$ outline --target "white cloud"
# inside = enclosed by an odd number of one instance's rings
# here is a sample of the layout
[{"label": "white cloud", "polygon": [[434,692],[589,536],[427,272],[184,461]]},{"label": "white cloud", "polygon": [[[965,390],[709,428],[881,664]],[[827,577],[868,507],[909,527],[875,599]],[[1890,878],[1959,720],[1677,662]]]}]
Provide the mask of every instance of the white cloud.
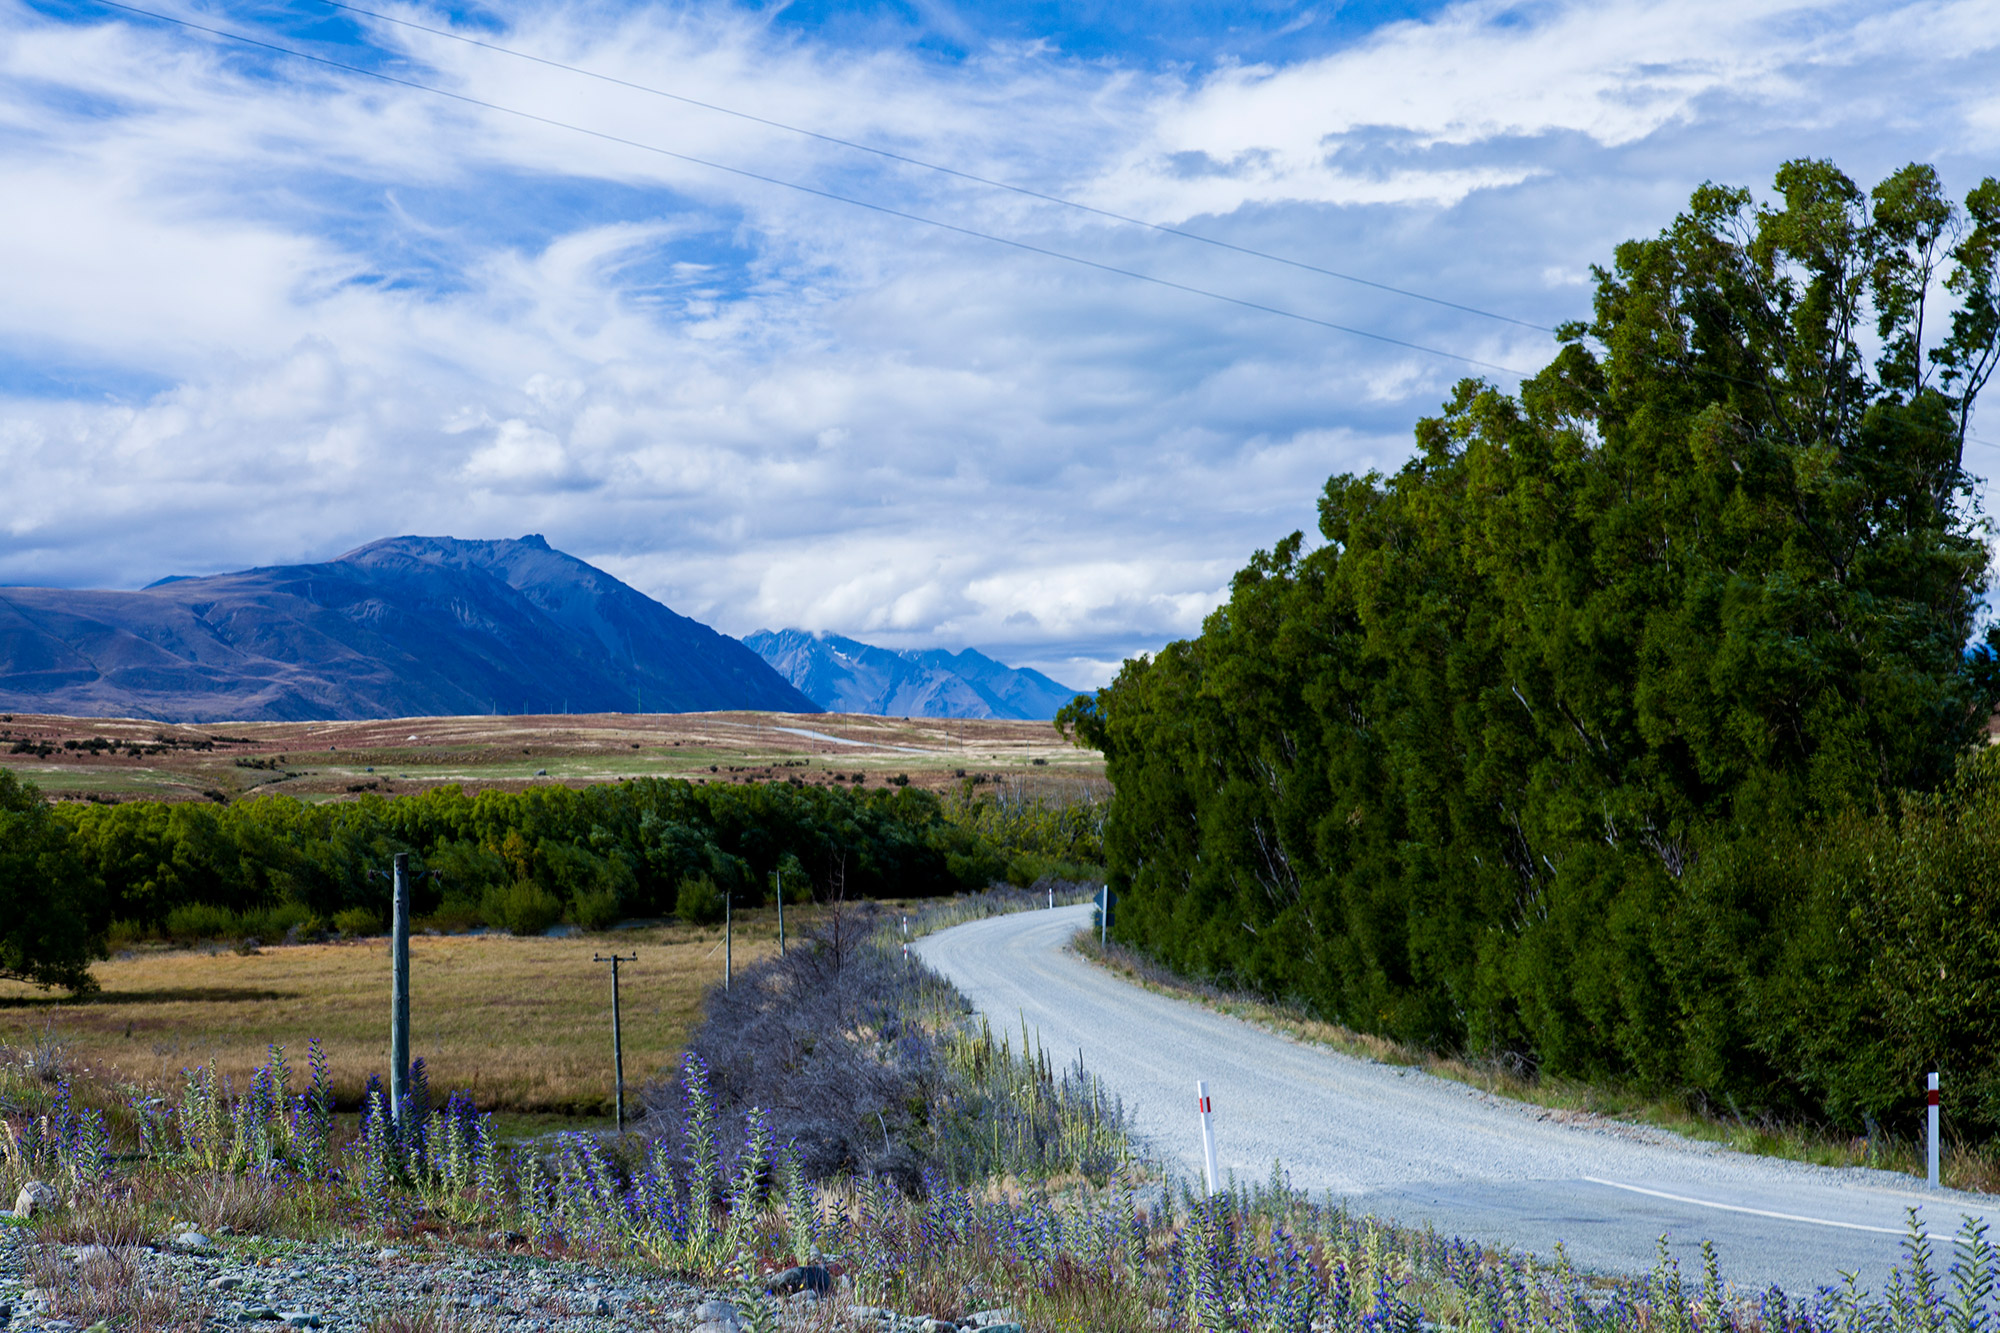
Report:
[{"label": "white cloud", "polygon": [[[798,623],[899,645],[973,643],[1083,686],[1106,678],[1120,656],[1196,630],[1250,550],[1304,527],[1329,473],[1393,467],[1464,365],[1169,291],[414,91],[228,50],[152,24],[62,24],[0,0],[0,172],[25,206],[0,210],[0,363],[0,469],[13,503],[0,542],[0,581],[137,584],[162,574],[323,557],[393,531],[489,536],[535,531],[729,632]],[[1990,70],[2000,2],[1815,8],[1769,3],[1499,5],[1480,0],[1313,58],[1191,75],[1010,47],[956,61],[807,40],[723,7],[524,9],[504,40],[554,58],[1151,217],[1544,323],[1583,313],[1586,269],[1626,235],[1658,228],[1703,178],[1762,184],[1783,156],[1828,154],[1864,177],[1914,157],[1937,159],[1962,191],[2000,136]],[[469,96],[1502,365],[1533,367],[1548,354],[1544,336],[954,182],[670,101],[391,28],[404,70]]]}]

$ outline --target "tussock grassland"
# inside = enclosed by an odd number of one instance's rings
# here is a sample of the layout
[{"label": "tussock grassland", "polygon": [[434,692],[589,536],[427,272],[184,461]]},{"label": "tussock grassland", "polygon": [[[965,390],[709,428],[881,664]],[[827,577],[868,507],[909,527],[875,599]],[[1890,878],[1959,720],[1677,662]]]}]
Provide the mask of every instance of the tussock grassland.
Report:
[{"label": "tussock grassland", "polygon": [[[412,940],[412,1049],[426,1060],[434,1088],[468,1090],[485,1109],[578,1115],[608,1112],[611,1094],[609,967],[591,962],[593,952],[639,953],[621,972],[622,1018],[628,1091],[674,1061],[699,1015],[703,993],[724,976],[723,930],[677,925],[560,939],[495,935],[418,936]],[[81,1003],[15,983],[0,983],[0,1044],[30,1048],[52,1030],[71,1058],[145,1085],[177,1089],[181,1069],[211,1061],[240,1087],[277,1042],[302,1060],[305,1039],[318,1036],[329,1060],[335,1096],[343,1107],[357,1106],[368,1076],[387,1071],[389,960],[386,937],[354,941],[261,948],[257,953],[157,948],[128,951],[93,968],[103,992]],[[738,918],[733,952],[739,968],[776,950],[774,916],[760,911]]]}]

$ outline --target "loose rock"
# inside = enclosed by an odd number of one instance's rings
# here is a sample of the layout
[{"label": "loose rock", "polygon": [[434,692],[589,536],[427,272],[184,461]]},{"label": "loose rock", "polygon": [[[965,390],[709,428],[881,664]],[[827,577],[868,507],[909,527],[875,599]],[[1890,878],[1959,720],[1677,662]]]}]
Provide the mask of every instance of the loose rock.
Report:
[{"label": "loose rock", "polygon": [[767,1285],[767,1290],[776,1295],[788,1295],[802,1291],[823,1295],[832,1288],[832,1278],[830,1272],[821,1265],[808,1265],[788,1268],[772,1276]]},{"label": "loose rock", "polygon": [[53,1211],[60,1206],[60,1196],[54,1187],[43,1181],[31,1180],[24,1183],[17,1195],[12,1213],[18,1219],[30,1219],[39,1212]]}]

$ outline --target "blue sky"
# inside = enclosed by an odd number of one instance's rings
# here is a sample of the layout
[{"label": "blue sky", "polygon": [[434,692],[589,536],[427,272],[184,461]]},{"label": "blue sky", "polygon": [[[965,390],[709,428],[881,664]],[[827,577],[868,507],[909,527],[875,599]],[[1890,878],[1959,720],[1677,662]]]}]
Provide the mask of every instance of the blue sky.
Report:
[{"label": "blue sky", "polygon": [[[1194,631],[1250,552],[1303,527],[1329,474],[1392,467],[1467,365],[851,206],[649,151],[664,150],[1506,367],[1535,368],[1550,354],[1546,334],[1129,226],[309,1],[155,0],[140,7],[459,94],[460,102],[80,0],[0,3],[0,477],[0,583],[135,587],[160,576],[323,558],[394,532],[508,537],[532,531],[726,632],[799,625],[895,646],[974,646],[1081,686],[1102,682],[1122,656]],[[366,5],[378,13],[1542,325],[1586,313],[1588,269],[1625,237],[1658,231],[1703,179],[1763,187],[1786,157],[1829,156],[1866,184],[1911,159],[1935,162],[1956,194],[2000,164],[2000,0],[1801,6],[1760,0],[1503,4],[815,3]]]}]

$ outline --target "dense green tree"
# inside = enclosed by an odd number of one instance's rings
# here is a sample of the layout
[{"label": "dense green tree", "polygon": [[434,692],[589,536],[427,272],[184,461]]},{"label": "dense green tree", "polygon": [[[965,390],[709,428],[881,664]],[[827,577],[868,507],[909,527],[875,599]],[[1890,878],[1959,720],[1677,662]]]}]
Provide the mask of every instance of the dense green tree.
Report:
[{"label": "dense green tree", "polygon": [[1116,792],[1104,833],[1111,875],[1125,895],[1116,932],[1178,967],[1300,999],[1351,1025],[1437,1046],[1497,1050],[1561,1073],[1627,1076],[1834,1105],[1831,1079],[1774,1036],[1747,980],[1808,965],[1774,930],[1821,910],[1795,857],[1758,873],[1757,839],[1811,846],[1814,827],[1884,814],[1899,794],[1946,784],[2000,697],[1991,643],[1967,655],[1987,559],[1962,453],[1973,402],[1999,357],[2000,186],[1988,179],[1955,209],[1929,167],[1905,167],[1867,195],[1828,163],[1800,160],[1779,171],[1774,201],[1708,185],[1659,237],[1624,244],[1597,277],[1593,320],[1564,328],[1557,357],[1514,396],[1470,380],[1417,433],[1417,454],[1394,476],[1333,477],[1322,496],[1317,550],[1295,535],[1250,562],[1198,638],[1125,665],[1116,682],[1060,719],[1107,755]]},{"label": "dense green tree", "polygon": [[54,817],[37,789],[0,768],[0,977],[84,993],[96,989],[88,970],[91,960],[105,956],[104,941],[109,920],[102,886],[78,852],[69,829]]}]

